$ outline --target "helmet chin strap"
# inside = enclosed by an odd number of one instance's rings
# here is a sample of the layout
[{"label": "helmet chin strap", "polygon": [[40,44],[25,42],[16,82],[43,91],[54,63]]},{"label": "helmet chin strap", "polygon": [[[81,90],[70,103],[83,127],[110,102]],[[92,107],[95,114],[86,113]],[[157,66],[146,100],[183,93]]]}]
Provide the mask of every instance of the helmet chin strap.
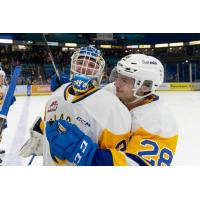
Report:
[{"label": "helmet chin strap", "polygon": [[134,100],[126,101],[122,101],[126,106],[129,110],[130,110],[136,107],[143,105],[145,102],[144,100],[146,99],[144,98],[152,94],[152,92],[149,93],[145,95],[141,96],[137,95],[136,93],[138,92],[139,88],[137,89],[133,89],[133,95],[135,98]]},{"label": "helmet chin strap", "polygon": [[133,93],[134,97],[138,98],[138,100],[139,100],[148,96],[149,96],[154,92],[150,91],[149,92],[149,93],[145,95],[141,96],[137,95],[137,93],[139,89],[139,88],[136,90],[133,89],[134,92]]}]

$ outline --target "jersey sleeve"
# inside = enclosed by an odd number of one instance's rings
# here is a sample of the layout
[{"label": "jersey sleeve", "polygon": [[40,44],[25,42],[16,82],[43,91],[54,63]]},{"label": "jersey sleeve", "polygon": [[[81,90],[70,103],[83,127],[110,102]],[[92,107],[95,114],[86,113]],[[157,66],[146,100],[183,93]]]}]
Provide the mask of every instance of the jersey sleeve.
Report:
[{"label": "jersey sleeve", "polygon": [[139,128],[130,139],[126,149],[124,152],[114,149],[98,149],[94,156],[92,165],[98,166],[96,165],[116,166],[167,166],[171,165],[175,151],[178,138],[178,134],[171,137],[162,137],[155,134],[152,134],[141,128]]},{"label": "jersey sleeve", "polygon": [[114,149],[103,149],[99,148],[95,153],[92,162],[92,166],[146,166],[150,165],[145,159],[141,158],[137,155],[124,152]]},{"label": "jersey sleeve", "polygon": [[143,128],[139,128],[134,134],[130,140],[126,150],[126,154],[131,155],[137,155],[139,159],[145,160],[152,166],[167,166],[171,165],[176,148],[178,138],[178,134],[168,137],[158,136],[160,135],[150,133],[144,129]]}]

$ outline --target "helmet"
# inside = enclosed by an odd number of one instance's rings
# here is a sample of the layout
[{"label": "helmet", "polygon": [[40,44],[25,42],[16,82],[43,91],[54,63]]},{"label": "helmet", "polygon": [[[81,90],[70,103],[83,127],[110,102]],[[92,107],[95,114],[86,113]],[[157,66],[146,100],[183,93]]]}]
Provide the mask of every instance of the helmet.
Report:
[{"label": "helmet", "polygon": [[1,68],[0,71],[0,75],[3,76],[3,80],[5,77],[5,73]]},{"label": "helmet", "polygon": [[142,54],[130,54],[130,55],[123,57],[117,64],[116,68],[118,73],[125,76],[132,78],[135,80],[134,85],[134,96],[138,97],[136,94],[139,88],[140,89],[144,84],[148,83],[150,85],[150,92],[146,95],[142,97],[144,97],[149,95],[153,92],[163,83],[164,79],[164,69],[162,63],[157,59],[155,57],[149,56]]},{"label": "helmet", "polygon": [[[79,92],[84,92],[95,85],[100,83],[104,72],[105,62],[102,56],[101,57],[101,52],[95,48],[91,46],[87,46],[89,47],[82,47],[74,52],[71,58],[71,80],[75,90]],[[79,78],[80,76],[80,80],[79,82]]]}]

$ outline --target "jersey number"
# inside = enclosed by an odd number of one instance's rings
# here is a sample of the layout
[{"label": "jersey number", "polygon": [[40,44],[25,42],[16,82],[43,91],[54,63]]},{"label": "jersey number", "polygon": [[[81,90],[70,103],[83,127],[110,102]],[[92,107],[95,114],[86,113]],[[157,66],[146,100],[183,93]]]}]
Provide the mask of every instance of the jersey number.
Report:
[{"label": "jersey number", "polygon": [[[160,166],[161,166],[162,163],[169,166],[171,164],[173,156],[172,151],[167,148],[162,148],[159,153],[159,148],[157,143],[153,141],[149,140],[142,140],[141,145],[145,147],[149,146],[153,148],[151,149],[153,150],[143,151],[138,152],[138,155],[144,158],[145,155],[146,156],[158,156],[158,161],[157,165]],[[154,166],[156,161],[153,159],[151,159],[149,160],[145,158],[152,166]],[[164,155],[167,155],[168,158],[164,157]]]},{"label": "jersey number", "polygon": [[117,144],[115,148],[120,151],[125,151],[126,149],[126,140],[123,140],[121,141]]}]

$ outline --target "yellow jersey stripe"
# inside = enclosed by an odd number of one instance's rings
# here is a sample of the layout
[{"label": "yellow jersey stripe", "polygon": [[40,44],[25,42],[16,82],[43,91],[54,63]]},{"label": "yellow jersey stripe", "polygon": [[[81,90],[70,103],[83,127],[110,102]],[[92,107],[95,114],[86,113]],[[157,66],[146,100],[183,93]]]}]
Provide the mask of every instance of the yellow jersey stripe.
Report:
[{"label": "yellow jersey stripe", "polygon": [[114,149],[112,149],[110,150],[113,158],[113,165],[116,166],[126,166],[127,165],[126,161],[125,156],[124,154]]}]

